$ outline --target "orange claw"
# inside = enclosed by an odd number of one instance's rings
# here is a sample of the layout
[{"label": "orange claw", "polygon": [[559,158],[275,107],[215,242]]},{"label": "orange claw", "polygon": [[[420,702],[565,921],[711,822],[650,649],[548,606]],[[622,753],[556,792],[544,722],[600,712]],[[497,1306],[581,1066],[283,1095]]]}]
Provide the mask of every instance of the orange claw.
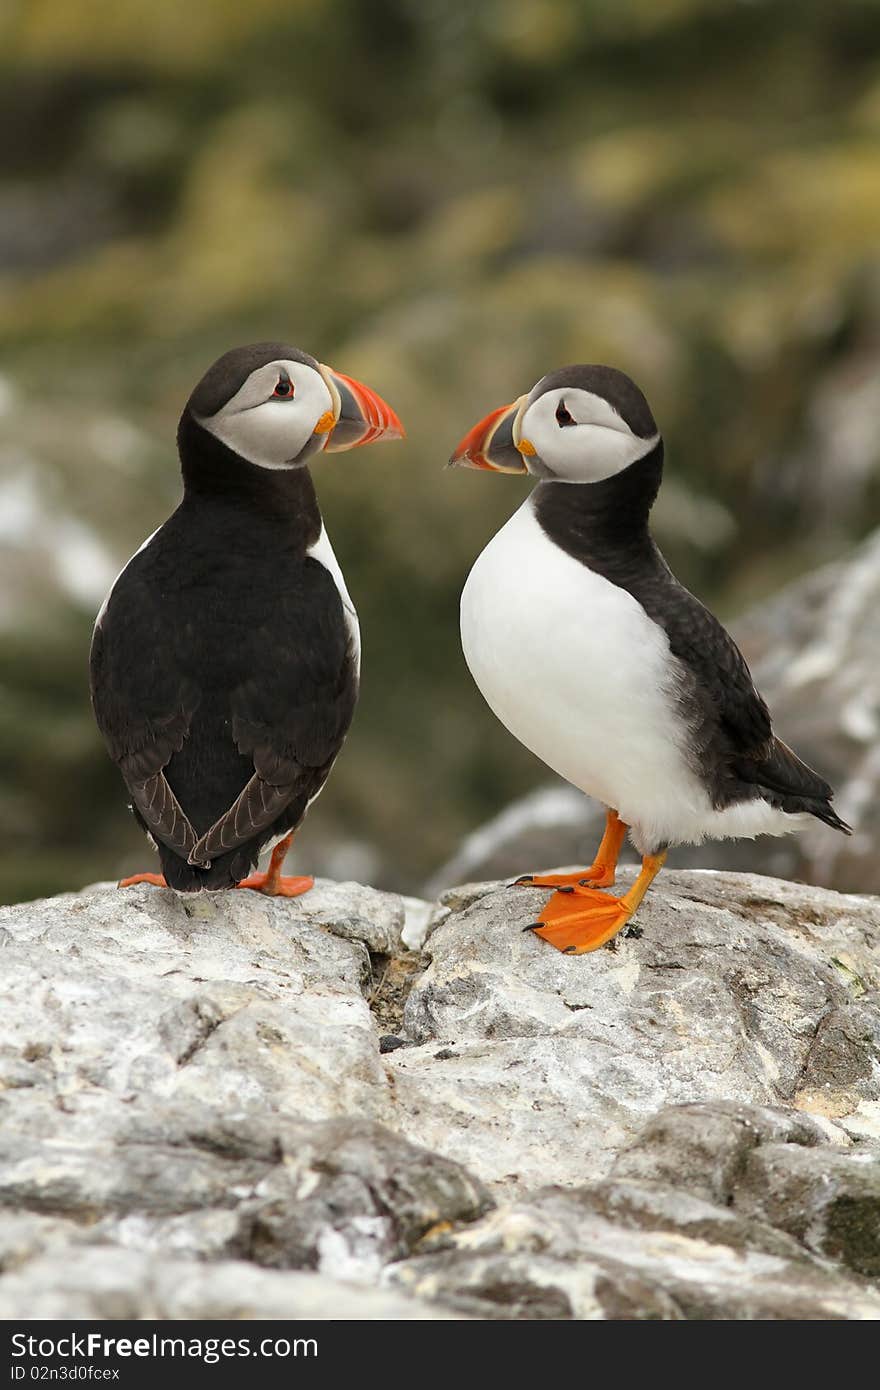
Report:
[{"label": "orange claw", "polygon": [[615,866],[606,865],[597,860],[591,867],[568,874],[553,874],[521,875],[512,886],[564,889],[590,885],[601,887],[611,886],[615,880]]},{"label": "orange claw", "polygon": [[118,887],[123,888],[135,885],[139,883],[145,882],[157,887],[167,888],[168,885],[164,876],[153,872],[144,872],[127,877],[119,881]]}]

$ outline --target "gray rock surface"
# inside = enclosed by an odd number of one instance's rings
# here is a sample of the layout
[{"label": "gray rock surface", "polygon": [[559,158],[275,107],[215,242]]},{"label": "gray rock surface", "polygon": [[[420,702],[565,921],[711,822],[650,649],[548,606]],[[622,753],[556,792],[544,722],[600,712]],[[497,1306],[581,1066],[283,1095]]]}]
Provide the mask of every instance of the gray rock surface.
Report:
[{"label": "gray rock surface", "polygon": [[[439,1300],[466,1313],[483,1316],[597,1319],[877,1319],[880,1315],[880,1295],[805,1257],[797,1247],[769,1249],[760,1227],[750,1240],[750,1232],[732,1221],[725,1230],[722,1211],[684,1196],[677,1211],[664,1188],[637,1207],[638,1221],[621,1220],[621,1204],[613,1208],[610,1220],[590,1188],[568,1192],[552,1188],[496,1211],[475,1226],[450,1238],[447,1249],[390,1268],[386,1281],[430,1301]],[[657,1215],[652,1207],[666,1197],[665,1210]],[[631,1194],[632,1206],[641,1194]]]},{"label": "gray rock surface", "polygon": [[395,1051],[387,1060],[398,1105],[408,1112],[407,1134],[419,1143],[457,1157],[487,1181],[520,1193],[548,1180],[579,1184],[606,1170],[614,1156],[663,1105],[696,1099],[724,1099],[762,1105],[784,1103],[835,1122],[834,1135],[880,1135],[880,1049],[877,1038],[880,920],[877,901],[750,876],[665,871],[639,911],[635,934],[587,957],[563,957],[522,928],[534,921],[547,892],[487,884],[452,891],[450,914],[437,922],[425,946],[432,963],[409,993],[404,1024],[419,1046]]},{"label": "gray rock surface", "polygon": [[880,1279],[880,1149],[838,1154],[816,1153],[773,1143],[750,1155],[734,1192],[736,1208],[792,1234],[813,1251],[842,1262],[860,1274]]},{"label": "gray rock surface", "polygon": [[623,1151],[612,1166],[612,1177],[649,1184],[664,1184],[687,1191],[692,1196],[727,1208],[732,1204],[740,1179],[755,1149],[763,1145],[783,1147],[788,1155],[827,1142],[829,1135],[818,1121],[797,1111],[742,1105],[726,1101],[668,1107],[650,1119],[629,1147]]},{"label": "gray rock surface", "polygon": [[[76,1146],[98,1133],[109,1142],[128,1125],[132,1103],[211,1101],[215,1106],[321,1118],[361,1111],[378,1115],[388,1086],[375,1049],[372,1021],[364,990],[371,973],[368,945],[339,937],[298,905],[252,893],[183,895],[144,886],[122,891],[108,884],[86,893],[0,910],[3,970],[3,1007],[0,1013],[0,1075],[6,1112],[13,1106],[16,1128],[40,1146],[48,1127],[57,1144]],[[361,899],[376,899],[380,940],[387,939],[385,895],[360,889]],[[359,908],[346,909],[342,928],[349,933]],[[41,1170],[34,1183],[51,1182],[49,1170]]]},{"label": "gray rock surface", "polygon": [[[796,836],[715,843],[673,849],[669,862],[673,867],[712,867],[804,880],[849,892],[880,893],[880,857],[875,853],[880,836],[880,532],[873,533],[848,559],[823,567],[789,585],[730,625],[774,714],[776,730],[836,787],[835,806],[857,832],[849,840],[819,824]],[[601,808],[564,783],[549,785],[520,799],[470,835],[450,861],[434,874],[427,890],[433,897],[450,885],[470,880],[510,878],[531,870],[590,863],[604,824]]]},{"label": "gray rock surface", "polygon": [[224,1260],[208,1265],[188,1260],[165,1259],[120,1248],[78,1247],[75,1260],[46,1256],[34,1260],[0,1281],[0,1319],[252,1319],[285,1320],[289,1319],[420,1320],[455,1316],[436,1304],[427,1304],[394,1291],[355,1287],[314,1273],[266,1271],[246,1262]]},{"label": "gray rock surface", "polygon": [[244,1317],[864,1318],[880,1316],[877,1152],[880,1132],[880,903],[750,876],[665,872],[638,916],[639,931],[588,957],[566,958],[522,930],[545,899],[541,891],[478,883],[453,890],[433,909],[353,885],[319,885],[313,896],[278,902],[250,893],[186,897],[146,887],[120,891],[108,885],[0,912],[0,1317]]}]

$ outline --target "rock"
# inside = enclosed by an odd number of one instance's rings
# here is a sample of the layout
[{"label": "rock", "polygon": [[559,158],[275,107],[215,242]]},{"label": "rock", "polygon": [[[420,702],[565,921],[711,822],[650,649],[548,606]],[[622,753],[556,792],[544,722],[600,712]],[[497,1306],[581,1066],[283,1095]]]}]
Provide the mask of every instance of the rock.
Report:
[{"label": "rock", "polygon": [[[364,945],[348,939],[359,925],[374,944],[397,945],[404,913],[388,910],[387,895],[360,888],[347,903],[343,885],[337,885],[309,909],[252,894],[187,897],[143,887],[120,894],[114,887],[4,910],[4,999],[0,1035],[8,1076],[0,1100],[0,1202],[84,1220],[136,1210],[162,1218],[211,1207],[231,1207],[259,1192],[277,1204],[279,1182],[311,1188],[302,1219],[319,1232],[316,1204],[331,1204],[339,1217],[346,1209],[338,1187],[359,1182],[365,1195],[357,1210],[371,1217],[379,1231],[395,1226],[387,1248],[398,1253],[403,1234],[459,1215],[455,1194],[466,1210],[482,1211],[486,1198],[454,1164],[421,1153],[377,1126],[346,1120],[344,1130],[313,1123],[320,1116],[392,1113],[389,1086],[379,1059],[375,1025],[365,998],[373,983]],[[316,1244],[298,1262],[319,1264]]]},{"label": "rock", "polygon": [[[349,1279],[373,1278],[388,1260],[401,1257],[433,1224],[475,1219],[490,1203],[482,1187],[454,1162],[421,1151],[361,1114],[390,1117],[393,1106],[368,1000],[376,985],[363,936],[375,950],[399,949],[404,908],[392,895],[320,885],[310,908],[249,894],[183,896],[141,887],[121,893],[113,886],[2,910],[3,1005],[0,1020],[0,1266],[11,1269],[68,1240],[89,1238],[165,1259],[242,1257],[276,1267],[331,1269]],[[390,958],[379,954],[383,978]]]},{"label": "rock", "polygon": [[404,903],[363,888],[321,885],[312,904],[244,893],[179,897],[172,892],[104,887],[0,910],[0,1317],[192,1317],[863,1318],[880,1316],[880,1298],[862,1282],[880,1268],[876,1175],[880,1113],[880,903],[751,876],[664,872],[639,914],[640,932],[588,957],[565,957],[524,932],[546,894],[492,883],[464,884],[416,919],[424,955],[403,945]]},{"label": "rock", "polygon": [[383,892],[351,882],[334,883],[318,878],[313,889],[296,902],[299,916],[310,925],[324,928],[345,939],[364,943],[370,951],[380,954],[390,954],[400,950],[405,921],[418,921],[418,908],[426,906],[416,899],[405,899],[395,894]]},{"label": "rock", "polygon": [[[613,1177],[600,1184],[575,1190],[582,1206],[616,1225],[630,1230],[676,1232],[689,1238],[729,1248],[733,1251],[749,1250],[790,1259],[802,1259],[803,1252],[794,1238],[759,1220],[745,1217],[723,1205],[713,1203],[693,1194],[687,1184],[676,1185],[657,1182],[641,1182]],[[661,1122],[666,1112],[661,1112],[657,1118]]]},{"label": "rock", "polygon": [[330,1319],[377,1320],[440,1319],[450,1316],[442,1307],[422,1303],[392,1290],[356,1288],[316,1274],[263,1270],[242,1261],[223,1261],[210,1265],[193,1261],[158,1258],[129,1250],[95,1247],[77,1249],[75,1260],[62,1261],[45,1255],[6,1277],[0,1286],[0,1319],[124,1319],[177,1319],[321,1320]]},{"label": "rock", "polygon": [[[819,568],[745,614],[731,627],[772,710],[777,731],[836,788],[835,806],[856,830],[849,840],[818,823],[804,832],[782,839],[712,842],[699,847],[677,847],[670,852],[669,865],[738,870],[806,881],[846,891],[880,894],[880,859],[874,851],[880,837],[880,530],[863,542],[847,560]],[[605,821],[601,808],[567,785],[552,783],[516,801],[466,839],[456,855],[434,874],[426,890],[433,897],[451,884],[480,879],[515,878],[519,873],[565,865],[580,866],[590,863]]]},{"label": "rock", "polygon": [[54,1249],[59,1250],[80,1238],[80,1230],[74,1222],[21,1211],[0,1210],[0,1275],[5,1275],[34,1258]]},{"label": "rock", "polygon": [[432,1227],[472,1221],[493,1205],[482,1186],[459,1165],[411,1145],[381,1127],[351,1118],[309,1127],[298,1139],[295,1151],[260,1184],[254,1201],[241,1213],[249,1226],[249,1255],[261,1264],[284,1268],[317,1268],[341,1278],[361,1280],[377,1277],[383,1265],[406,1254]]},{"label": "rock", "polygon": [[[53,1209],[108,1204],[115,1189],[124,1203],[125,1174],[113,1164],[95,1165],[89,1149],[111,1150],[130,1132],[133,1102],[158,1118],[172,1101],[201,1107],[208,1096],[216,1109],[323,1118],[355,1112],[380,1118],[391,1113],[387,1079],[376,1050],[374,1026],[365,994],[372,985],[370,954],[363,941],[344,939],[327,928],[327,898],[315,910],[253,893],[184,895],[143,886],[123,891],[106,885],[85,893],[0,909],[0,927],[5,933],[0,1055],[11,1076],[0,1096],[0,1200]],[[189,1186],[211,1183],[216,1157],[204,1150],[190,1168],[187,1152],[180,1152],[180,1173],[167,1173],[167,1201],[172,1202]],[[243,1182],[267,1159],[247,1154],[239,1160]],[[44,1134],[68,1157],[61,1165],[46,1162]],[[340,905],[341,930],[350,932],[359,912]],[[388,940],[389,918],[383,907],[373,939]]]},{"label": "rock", "polygon": [[410,951],[420,951],[429,932],[436,910],[435,902],[413,897],[404,897],[402,901],[405,915],[405,920],[402,932],[402,945]]},{"label": "rock", "polygon": [[880,1278],[880,1149],[837,1154],[796,1149],[789,1145],[770,1144],[750,1155],[735,1190],[736,1208],[791,1233],[816,1253],[838,1260],[861,1275]]},{"label": "rock", "polygon": [[597,1213],[593,1189],[579,1191],[548,1190],[500,1209],[449,1239],[444,1249],[390,1267],[386,1282],[430,1301],[439,1300],[460,1311],[482,1316],[593,1319],[877,1319],[880,1315],[880,1296],[803,1256],[793,1247],[788,1254],[749,1247],[735,1223],[733,1240],[723,1229],[723,1211],[696,1203],[717,1216],[698,1234],[698,1223],[678,1217],[672,1229],[668,1210],[664,1221],[651,1220],[645,1209],[641,1225],[622,1224]]},{"label": "rock", "polygon": [[[803,834],[775,843],[773,874],[830,885],[845,891],[880,893],[880,865],[875,849],[880,831],[880,534],[877,530],[846,561],[826,566],[785,588],[773,600],[749,611],[735,628],[745,654],[771,704],[778,732],[827,777],[836,790],[835,805],[856,831],[851,838],[828,833],[818,823]],[[739,868],[743,861],[716,861]]]},{"label": "rock", "polygon": [[716,1102],[668,1107],[649,1120],[631,1145],[620,1154],[611,1170],[616,1177],[671,1184],[707,1201],[727,1205],[753,1148],[767,1140],[785,1142],[787,1153],[793,1145],[817,1145],[827,1137],[821,1125],[811,1117],[780,1109]]},{"label": "rock", "polygon": [[[37,1209],[68,1213],[98,1238],[163,1256],[213,1259],[244,1256],[259,1264],[280,1268],[309,1268],[360,1283],[375,1278],[384,1264],[407,1253],[432,1226],[473,1220],[492,1205],[483,1187],[458,1164],[415,1147],[375,1123],[351,1118],[320,1122],[264,1121],[246,1110],[226,1116],[205,1106],[163,1107],[159,1104],[115,1133],[113,1147],[80,1144],[84,1152],[56,1151],[54,1187],[36,1186],[31,1176],[46,1152],[34,1147],[23,1161],[11,1137],[12,1162],[4,1165],[7,1181],[4,1196]],[[0,1266],[40,1250],[60,1233],[70,1236],[70,1226],[41,1217],[42,1226],[23,1230],[0,1221]]]},{"label": "rock", "polygon": [[[404,1028],[416,1044],[384,1058],[394,1079],[398,1122],[411,1140],[459,1159],[500,1192],[521,1192],[550,1180],[577,1185],[601,1175],[656,1111],[665,1105],[715,1099],[764,1106],[786,1105],[818,1116],[840,1136],[877,1134],[880,1123],[880,1050],[870,1028],[828,1026],[834,1019],[877,1006],[871,1001],[880,979],[880,906],[876,901],[750,876],[666,870],[638,913],[641,935],[585,957],[564,957],[524,930],[548,896],[542,890],[481,885],[460,892],[425,944],[432,963],[409,993]],[[729,1125],[720,1121],[710,1145],[721,1144]]]}]

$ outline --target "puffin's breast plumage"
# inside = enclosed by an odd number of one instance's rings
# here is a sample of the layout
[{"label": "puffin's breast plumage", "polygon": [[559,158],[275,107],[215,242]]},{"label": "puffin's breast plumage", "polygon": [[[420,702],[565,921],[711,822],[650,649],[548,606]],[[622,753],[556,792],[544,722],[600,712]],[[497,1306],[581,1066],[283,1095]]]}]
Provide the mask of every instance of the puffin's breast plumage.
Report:
[{"label": "puffin's breast plumage", "polygon": [[564,779],[617,810],[628,825],[641,826],[660,843],[702,835],[712,807],[687,758],[688,725],[680,700],[686,677],[670,650],[666,636],[629,592],[599,575],[557,546],[540,527],[531,496],[489,543],[476,562],[464,587],[461,603],[461,636],[466,663],[489,706],[514,736]]}]

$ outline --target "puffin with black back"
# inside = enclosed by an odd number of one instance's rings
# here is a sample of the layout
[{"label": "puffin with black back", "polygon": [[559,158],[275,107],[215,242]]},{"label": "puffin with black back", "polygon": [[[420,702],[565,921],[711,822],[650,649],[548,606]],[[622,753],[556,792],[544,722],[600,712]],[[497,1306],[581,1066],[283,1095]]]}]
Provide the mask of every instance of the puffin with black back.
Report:
[{"label": "puffin with black back", "polygon": [[[361,644],[357,617],[323,524],[308,465],[320,453],[350,449],[377,440],[404,436],[395,412],[369,388],[283,343],[262,343],[229,351],[210,367],[189,398],[177,429],[184,490],[177,511],[145,542],[117,578],[96,620],[90,662],[92,703],[99,728],[128,789],[135,817],[158,848],[163,874],[136,874],[121,885],[145,881],[183,891],[248,887],[293,897],[311,887],[311,878],[282,876],[281,868],[293,834],[328,777],[351,723],[358,695]],[[251,874],[262,848],[274,843],[267,872]]]},{"label": "puffin with black back", "polygon": [[[557,773],[607,806],[606,830],[592,866],[571,875],[526,875],[517,883],[556,889],[532,930],[564,952],[590,952],[610,940],[632,916],[672,845],[797,831],[817,818],[836,830],[851,833],[832,807],[832,787],[773,734],[769,712],[733,639],[707,609],[675,579],[649,532],[649,514],[661,484],[664,447],[647,400],[628,376],[608,366],[576,365],[551,373],[517,401],[492,412],[464,437],[450,462],[496,472],[529,473],[540,480],[526,501],[478,557],[461,599],[461,636],[467,665],[489,706],[513,735]],[[642,858],[642,869],[630,890],[619,897],[600,891],[614,883],[617,858],[627,832]]]}]

